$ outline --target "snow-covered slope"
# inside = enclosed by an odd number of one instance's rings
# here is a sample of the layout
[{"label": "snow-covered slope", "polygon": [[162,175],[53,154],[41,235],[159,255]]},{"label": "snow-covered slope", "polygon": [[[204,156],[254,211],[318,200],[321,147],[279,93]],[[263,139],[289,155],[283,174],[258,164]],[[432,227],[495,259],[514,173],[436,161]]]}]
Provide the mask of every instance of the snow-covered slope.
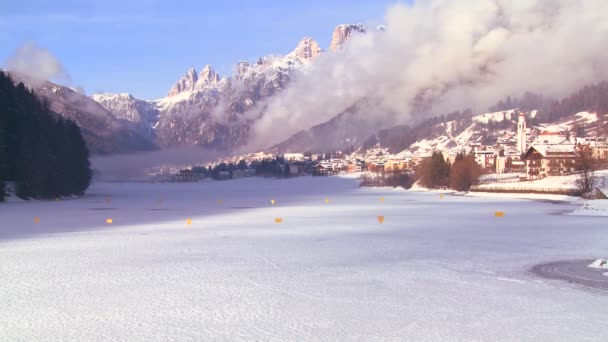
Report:
[{"label": "snow-covered slope", "polygon": [[53,111],[75,121],[81,129],[84,138],[90,151],[94,153],[119,153],[154,149],[155,145],[148,135],[138,128],[136,124],[126,119],[122,116],[117,115],[89,97],[70,88],[49,82],[29,82],[33,87],[37,95],[45,97]]},{"label": "snow-covered slope", "polygon": [[[486,113],[463,119],[449,121],[435,125],[432,133],[427,137],[417,141],[411,145],[409,149],[413,151],[452,150],[468,150],[470,143],[478,143],[487,144],[498,139],[511,140],[515,141],[514,133],[515,119],[514,110],[507,110],[498,112]],[[528,113],[529,116],[535,116],[535,112]],[[500,127],[492,127],[493,123]]]},{"label": "snow-covered slope", "polygon": [[[11,341],[381,341],[608,341],[608,330],[605,321],[608,298],[602,291],[537,276],[528,271],[534,264],[559,260],[581,259],[584,272],[591,260],[606,256],[605,218],[555,215],[556,210],[573,210],[575,205],[501,199],[485,199],[381,189],[359,189],[355,181],[336,177],[303,177],[286,180],[244,179],[236,181],[189,184],[94,184],[86,198],[61,201],[0,204],[0,312],[1,340]],[[493,217],[496,210],[505,211],[505,217]]]},{"label": "snow-covered slope", "polygon": [[91,95],[91,98],[113,114],[116,117],[133,123],[140,133],[152,140],[154,139],[153,128],[158,121],[159,111],[154,103],[134,98],[132,95],[124,93],[118,94],[103,93]]},{"label": "snow-covered slope", "polygon": [[[471,144],[477,144],[492,145],[496,143],[516,144],[516,125],[517,119],[515,110],[498,111],[473,116],[469,119],[447,121],[434,126],[431,133],[424,138],[416,141],[408,148],[413,151],[452,150],[468,150]],[[560,133],[556,138],[560,141],[564,140],[566,135],[576,136],[578,127],[586,128],[584,134],[593,134],[595,130],[594,125],[597,121],[597,114],[588,112],[578,112],[556,122],[528,126],[527,131],[528,144],[545,142],[547,132]],[[525,112],[527,120],[536,118],[537,110]]]}]

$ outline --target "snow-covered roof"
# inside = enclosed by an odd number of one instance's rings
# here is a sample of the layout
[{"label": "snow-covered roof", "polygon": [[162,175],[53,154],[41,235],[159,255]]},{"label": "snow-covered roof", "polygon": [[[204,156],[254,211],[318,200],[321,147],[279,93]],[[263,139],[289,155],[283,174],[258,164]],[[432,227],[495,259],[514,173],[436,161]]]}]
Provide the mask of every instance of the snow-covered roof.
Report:
[{"label": "snow-covered roof", "polygon": [[525,155],[528,155],[532,149],[533,149],[540,153],[542,156],[546,156],[551,153],[574,153],[575,148],[575,144],[537,144],[530,147]]}]

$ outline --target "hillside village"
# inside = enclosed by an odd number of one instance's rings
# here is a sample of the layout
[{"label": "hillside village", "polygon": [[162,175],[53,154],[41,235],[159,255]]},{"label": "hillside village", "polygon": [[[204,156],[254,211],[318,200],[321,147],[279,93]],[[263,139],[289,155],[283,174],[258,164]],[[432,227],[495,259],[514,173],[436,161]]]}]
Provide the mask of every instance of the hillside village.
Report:
[{"label": "hillside village", "polygon": [[[378,144],[367,150],[359,149],[349,154],[340,152],[319,154],[305,153],[285,153],[281,155],[265,152],[252,153],[228,158],[204,165],[190,167],[184,170],[168,170],[156,175],[159,180],[190,181],[208,178],[223,180],[262,175],[268,175],[280,177],[307,175],[323,176],[364,172],[375,173],[413,172],[423,159],[431,157],[433,152],[441,152],[447,162],[453,164],[459,154],[471,155],[483,171],[479,183],[507,182],[542,179],[546,177],[572,174],[576,172],[575,161],[577,149],[588,148],[602,168],[608,165],[608,143],[605,137],[598,137],[594,130],[585,128],[594,126],[598,119],[595,113],[579,112],[558,123],[529,126],[527,121],[535,119],[536,111],[524,112],[513,109],[472,116],[470,125],[458,132],[454,129],[457,123],[450,121],[437,124],[444,131],[434,137],[417,141],[408,148],[393,154],[389,149]],[[491,130],[491,136],[479,130],[480,126],[487,127],[500,126],[500,128]]]}]

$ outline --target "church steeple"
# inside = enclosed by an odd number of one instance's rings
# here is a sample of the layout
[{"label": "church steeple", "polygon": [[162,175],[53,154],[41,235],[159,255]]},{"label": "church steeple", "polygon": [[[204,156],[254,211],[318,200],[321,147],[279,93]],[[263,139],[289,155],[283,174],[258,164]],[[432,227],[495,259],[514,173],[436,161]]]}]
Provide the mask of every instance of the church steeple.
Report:
[{"label": "church steeple", "polygon": [[524,112],[519,114],[517,129],[517,148],[519,153],[521,154],[525,153],[527,148],[526,139],[526,125],[525,116]]}]

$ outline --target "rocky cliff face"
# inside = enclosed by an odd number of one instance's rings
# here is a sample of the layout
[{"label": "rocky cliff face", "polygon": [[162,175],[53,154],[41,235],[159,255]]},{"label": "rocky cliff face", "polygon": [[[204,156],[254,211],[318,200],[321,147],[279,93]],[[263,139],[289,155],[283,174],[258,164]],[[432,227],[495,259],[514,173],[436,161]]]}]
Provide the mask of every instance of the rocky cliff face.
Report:
[{"label": "rocky cliff face", "polygon": [[295,58],[304,63],[309,62],[320,55],[321,55],[322,51],[319,45],[316,41],[309,37],[305,37],[300,41],[298,45],[288,56]]},{"label": "rocky cliff face", "polygon": [[159,112],[153,103],[135,98],[129,94],[124,93],[122,94],[95,94],[90,97],[98,103],[118,119],[128,121],[131,125],[138,133],[152,142],[155,138],[154,133],[154,126],[158,120]]},{"label": "rocky cliff face", "polygon": [[285,57],[269,56],[260,58],[256,63],[240,62],[236,67],[235,74],[229,77],[220,78],[211,66],[206,66],[198,76],[192,68],[173,86],[168,96],[155,102],[159,112],[159,121],[155,130],[157,143],[162,147],[168,147],[186,145],[195,145],[229,150],[243,145],[247,142],[249,129],[256,117],[244,117],[245,113],[252,109],[263,99],[274,95],[285,87],[293,76],[305,65],[321,54],[322,50],[317,42],[308,37],[301,40],[295,49]]},{"label": "rocky cliff face", "polygon": [[199,76],[194,68],[190,68],[184,76],[178,80],[174,86],[170,90],[167,97],[172,97],[184,93],[215,87],[220,81],[220,77],[210,65],[207,65],[201,72]]},{"label": "rocky cliff face", "polygon": [[354,33],[365,33],[366,29],[364,25],[360,24],[352,25],[354,24],[343,24],[336,27],[333,33],[332,38],[330,45],[329,50],[335,52],[340,51]]}]

